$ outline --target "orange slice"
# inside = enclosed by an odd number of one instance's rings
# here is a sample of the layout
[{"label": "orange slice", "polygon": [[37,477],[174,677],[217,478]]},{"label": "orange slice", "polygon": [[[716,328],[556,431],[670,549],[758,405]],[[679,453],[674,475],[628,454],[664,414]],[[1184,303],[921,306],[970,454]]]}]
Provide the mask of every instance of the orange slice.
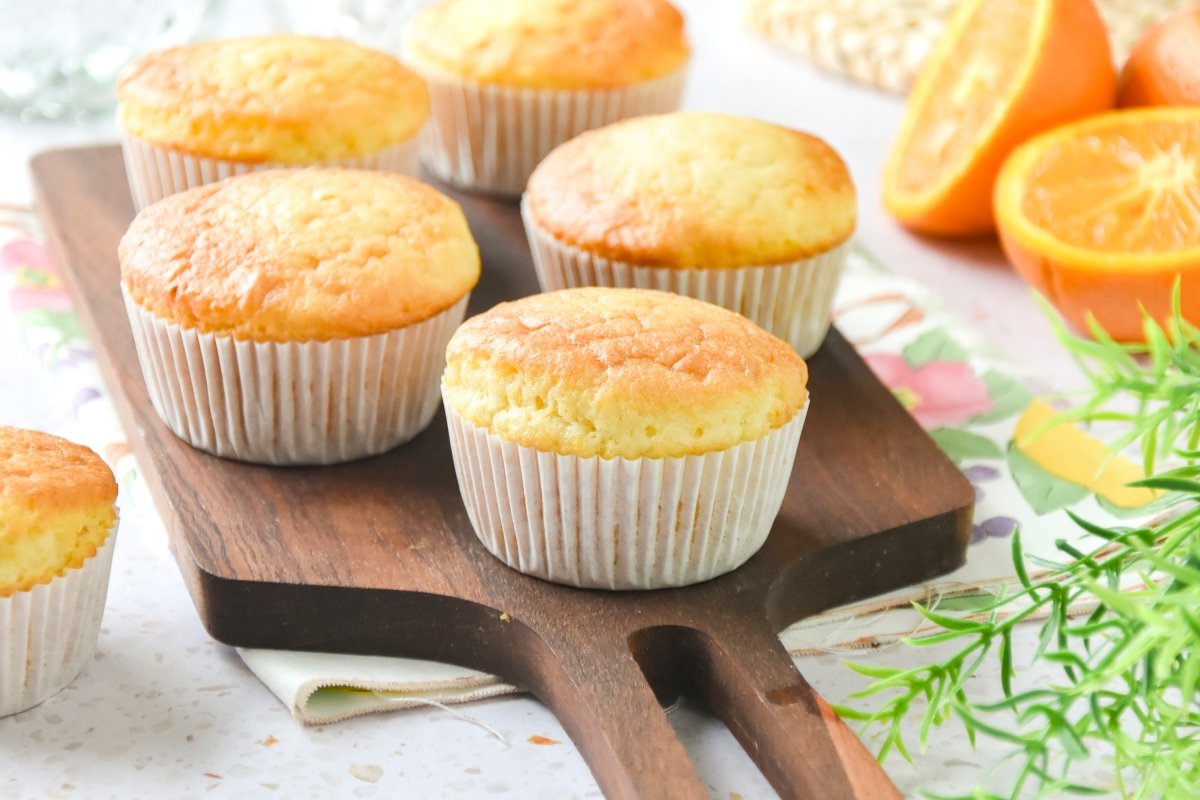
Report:
[{"label": "orange slice", "polygon": [[995,177],[1005,157],[1020,141],[1049,128],[1113,106],[1116,79],[1104,24],[1090,0],[963,0],[928,58],[912,90],[897,139],[893,145],[884,174],[884,205],[901,223],[917,231],[941,235],[975,235],[993,231],[992,193]]},{"label": "orange slice", "polygon": [[1172,286],[1178,278],[1181,282],[1183,315],[1191,322],[1200,324],[1200,107],[1158,107],[1106,113],[1039,135],[1014,151],[999,174],[995,196],[996,217],[1004,250],[1017,270],[1055,305],[1069,323],[1083,331],[1089,313],[1117,340],[1136,341],[1143,339],[1141,306],[1161,323],[1169,317]]}]

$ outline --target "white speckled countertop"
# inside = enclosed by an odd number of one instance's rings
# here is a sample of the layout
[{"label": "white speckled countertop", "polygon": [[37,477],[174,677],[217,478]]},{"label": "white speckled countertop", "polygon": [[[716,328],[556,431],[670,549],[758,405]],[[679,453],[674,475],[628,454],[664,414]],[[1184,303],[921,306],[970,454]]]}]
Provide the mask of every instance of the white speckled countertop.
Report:
[{"label": "white speckled countertop", "polygon": [[[437,707],[363,718],[319,728],[302,728],[244,666],[232,649],[214,642],[202,628],[166,547],[158,519],[123,501],[123,520],[97,657],[70,687],[37,708],[0,720],[0,798],[317,797],[479,797],[560,798],[600,796],[588,769],[554,717],[536,701],[523,695],[484,701],[457,708],[498,732],[504,740]],[[901,110],[901,99],[822,74],[758,41],[740,27],[735,2],[683,1],[697,53],[684,106],[758,116],[807,129],[827,139],[846,156],[861,194],[860,238],[893,269],[937,288],[946,302],[996,344],[1053,386],[1075,370],[1049,341],[1047,325],[1020,281],[1004,264],[994,243],[934,246],[905,234],[883,214],[878,198],[882,159]],[[670,716],[714,798],[761,798],[775,795],[723,725],[686,704]],[[65,403],[54,398],[48,378],[30,353],[19,345],[10,312],[0,306],[0,423],[64,432]],[[966,791],[996,761],[996,752],[973,752],[959,730],[936,732],[927,753],[910,765],[890,760],[888,770],[907,796],[926,791]],[[111,119],[76,127],[0,121],[0,201],[28,202],[25,159],[42,148],[116,138]],[[800,659],[799,668],[826,698],[839,702],[862,682],[831,655]],[[919,663],[912,652],[896,648],[854,657],[892,664]],[[223,22],[226,33],[253,31],[258,15]],[[996,685],[995,673],[985,670],[974,680]],[[1019,644],[1030,651],[1032,629]],[[555,743],[534,744],[535,735]]]}]

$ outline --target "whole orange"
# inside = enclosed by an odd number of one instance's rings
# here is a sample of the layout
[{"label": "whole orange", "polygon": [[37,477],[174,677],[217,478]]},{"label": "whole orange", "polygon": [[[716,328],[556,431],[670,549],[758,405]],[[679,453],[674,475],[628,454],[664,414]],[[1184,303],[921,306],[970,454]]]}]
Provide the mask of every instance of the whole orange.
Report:
[{"label": "whole orange", "polygon": [[1118,105],[1124,107],[1166,105],[1200,105],[1200,5],[1173,14],[1150,28],[1137,42],[1120,74],[1118,84]]}]

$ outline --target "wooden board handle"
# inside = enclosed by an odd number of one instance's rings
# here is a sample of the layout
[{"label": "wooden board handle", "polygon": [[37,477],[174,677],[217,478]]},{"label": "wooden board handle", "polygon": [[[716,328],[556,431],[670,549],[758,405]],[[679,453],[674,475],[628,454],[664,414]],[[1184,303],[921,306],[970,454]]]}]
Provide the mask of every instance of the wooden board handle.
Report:
[{"label": "wooden board handle", "polygon": [[767,627],[748,629],[743,620],[713,627],[725,633],[723,637],[686,627],[651,628],[640,632],[633,638],[633,649],[651,681],[701,698],[722,719],[782,797],[803,800],[830,800],[837,798],[884,800],[902,797],[875,758],[803,678],[775,633]]},{"label": "wooden board handle", "polygon": [[530,682],[540,700],[549,706],[581,752],[608,800],[700,800],[709,796],[637,662],[625,642],[588,641],[576,634],[569,643],[557,648],[557,658],[541,659],[536,680]]}]

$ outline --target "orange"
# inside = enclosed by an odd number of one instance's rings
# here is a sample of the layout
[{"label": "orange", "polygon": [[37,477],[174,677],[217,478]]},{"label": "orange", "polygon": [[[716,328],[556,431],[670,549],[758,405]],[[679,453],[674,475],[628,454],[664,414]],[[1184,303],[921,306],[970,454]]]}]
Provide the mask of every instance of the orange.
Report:
[{"label": "orange", "polygon": [[1003,248],[1018,272],[1055,305],[1069,323],[1082,331],[1090,313],[1111,336],[1124,342],[1143,339],[1141,307],[1161,323],[1169,318],[1172,284],[1180,280],[1183,316],[1192,323],[1200,323],[1200,107],[1177,106],[1116,111],[1086,119],[1037,136],[1015,150],[1004,165],[996,182],[995,209]]},{"label": "orange", "polygon": [[1018,144],[1041,130],[1113,107],[1115,74],[1104,23],[1090,0],[963,0],[928,58],[910,94],[903,122],[884,171],[884,205],[901,223],[917,231],[941,235],[979,235],[994,230],[992,199],[994,179],[1005,157]]},{"label": "orange", "polygon": [[1125,107],[1156,105],[1200,105],[1200,6],[1178,12],[1168,17],[1146,31],[1136,44],[1121,72],[1118,84],[1118,105]]}]

